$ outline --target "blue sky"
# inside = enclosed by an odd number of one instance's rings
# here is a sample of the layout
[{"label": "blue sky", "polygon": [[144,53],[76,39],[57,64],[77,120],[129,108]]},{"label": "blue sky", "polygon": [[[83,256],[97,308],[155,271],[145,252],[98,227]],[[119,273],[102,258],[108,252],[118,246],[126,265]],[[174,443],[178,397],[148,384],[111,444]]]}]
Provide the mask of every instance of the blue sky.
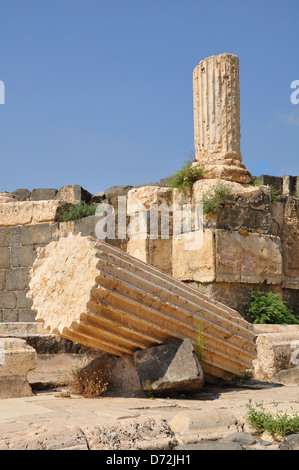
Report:
[{"label": "blue sky", "polygon": [[240,62],[241,121],[241,147],[243,162],[255,176],[265,173],[275,175],[299,175],[299,106],[291,103],[291,82],[299,79],[299,0],[293,0],[220,0],[0,0],[0,79],[5,85],[5,104],[0,105],[0,152],[1,164],[0,191],[12,191],[18,188],[59,187],[70,184],[79,184],[94,194],[113,185],[124,184],[134,185],[154,182],[175,172],[194,150],[193,118],[192,73],[198,62],[211,55],[227,52],[238,54]]}]

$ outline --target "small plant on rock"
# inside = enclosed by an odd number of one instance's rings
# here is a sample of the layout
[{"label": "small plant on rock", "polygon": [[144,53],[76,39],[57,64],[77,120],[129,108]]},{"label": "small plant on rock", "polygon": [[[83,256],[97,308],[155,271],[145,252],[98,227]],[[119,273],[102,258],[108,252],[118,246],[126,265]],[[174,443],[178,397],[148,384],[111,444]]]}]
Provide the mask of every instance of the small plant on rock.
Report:
[{"label": "small plant on rock", "polygon": [[97,204],[93,203],[87,204],[86,202],[82,202],[72,206],[66,211],[59,215],[57,219],[58,222],[65,222],[74,220],[78,220],[92,215],[95,215]]},{"label": "small plant on rock", "polygon": [[173,188],[177,188],[181,192],[185,193],[187,188],[191,186],[196,180],[202,179],[207,172],[202,166],[197,165],[193,165],[193,162],[189,160],[186,160],[183,165],[182,168],[172,175],[172,180],[166,185]]},{"label": "small plant on rock", "polygon": [[293,434],[299,433],[299,411],[295,412],[291,415],[279,410],[278,409],[276,413],[272,414],[270,412],[266,412],[263,403],[256,403],[256,406],[254,408],[250,399],[247,407],[249,411],[247,417],[248,421],[257,431],[261,433],[265,431],[269,432],[274,438],[280,436],[284,437],[288,435]]},{"label": "small plant on rock", "polygon": [[111,375],[111,368],[104,354],[94,359],[89,363],[83,367],[77,369],[73,371],[73,379],[71,385],[75,393],[79,393],[81,395],[85,398],[92,398],[97,397],[107,390],[110,381]]},{"label": "small plant on rock", "polygon": [[222,207],[225,201],[225,198],[231,194],[231,191],[229,187],[223,184],[219,184],[215,189],[214,192],[203,194],[202,200],[203,208],[203,213],[205,214],[218,212]]},{"label": "small plant on rock", "polygon": [[202,313],[201,311],[201,316],[199,326],[198,325],[197,341],[195,350],[196,356],[199,362],[203,360],[204,356],[204,344],[202,331]]}]

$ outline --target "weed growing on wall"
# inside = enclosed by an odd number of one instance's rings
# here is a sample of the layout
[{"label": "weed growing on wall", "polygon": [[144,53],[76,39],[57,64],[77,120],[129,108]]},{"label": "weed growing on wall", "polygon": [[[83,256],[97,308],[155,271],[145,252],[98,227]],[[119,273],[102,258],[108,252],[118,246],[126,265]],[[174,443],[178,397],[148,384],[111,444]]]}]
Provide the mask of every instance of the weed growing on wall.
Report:
[{"label": "weed growing on wall", "polygon": [[97,204],[93,203],[89,204],[82,202],[72,206],[66,211],[59,215],[57,221],[60,222],[65,222],[74,220],[78,220],[92,215],[95,215]]},{"label": "weed growing on wall", "polygon": [[231,192],[230,188],[225,185],[221,184],[219,184],[215,189],[214,191],[209,193],[203,194],[202,200],[203,208],[203,213],[205,214],[218,212],[222,207],[225,201],[225,198],[231,194]]},{"label": "weed growing on wall", "polygon": [[176,172],[176,173],[172,175],[172,180],[166,185],[173,188],[177,188],[181,192],[185,193],[187,188],[191,186],[196,180],[202,179],[207,172],[203,166],[193,165],[193,161],[185,161],[181,169]]}]

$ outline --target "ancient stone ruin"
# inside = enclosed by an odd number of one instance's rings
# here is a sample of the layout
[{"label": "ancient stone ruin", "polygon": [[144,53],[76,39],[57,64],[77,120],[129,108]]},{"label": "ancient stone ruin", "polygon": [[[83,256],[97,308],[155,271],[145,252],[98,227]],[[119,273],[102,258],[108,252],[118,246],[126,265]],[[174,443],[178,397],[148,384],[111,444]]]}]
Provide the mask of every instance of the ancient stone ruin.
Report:
[{"label": "ancient stone ruin", "polygon": [[[299,264],[298,249],[299,219],[299,176],[275,177],[267,175],[251,176],[243,163],[240,148],[240,102],[238,57],[232,54],[222,54],[202,60],[194,70],[194,125],[196,160],[192,165],[205,168],[205,173],[184,192],[168,186],[167,180],[136,186],[116,186],[94,195],[78,185],[36,190],[18,189],[11,193],[0,193],[0,352],[25,364],[18,383],[22,383],[24,394],[28,389],[25,381],[36,382],[31,369],[36,366],[35,377],[44,370],[53,371],[59,362],[70,365],[81,344],[123,359],[124,369],[146,359],[154,361],[163,345],[174,354],[173,363],[181,364],[177,351],[181,351],[181,341],[191,342],[195,352],[200,338],[204,348],[199,363],[206,381],[227,380],[249,369],[257,379],[283,383],[298,383],[298,366],[295,360],[299,334],[297,325],[253,325],[245,315],[252,289],[279,294],[298,317]],[[60,216],[76,204],[82,202],[98,204],[95,214],[78,220],[60,221]],[[225,188],[225,196],[218,205],[217,210],[204,210],[198,226],[198,207],[205,207],[204,200],[212,200],[218,187]],[[201,384],[201,374],[192,352],[190,369],[199,371],[190,385]],[[13,373],[0,363],[0,376],[11,384]],[[157,383],[165,385],[169,372],[164,370]],[[5,392],[6,397],[15,390],[12,385]],[[9,338],[14,338],[19,341],[15,348]]]},{"label": "ancient stone ruin", "polygon": [[251,182],[251,176],[242,163],[240,144],[240,101],[239,78],[239,58],[232,54],[223,54],[207,58],[200,62],[194,70],[193,75],[194,121],[195,148],[197,161],[209,171],[207,178],[218,178],[241,183],[247,183]]}]

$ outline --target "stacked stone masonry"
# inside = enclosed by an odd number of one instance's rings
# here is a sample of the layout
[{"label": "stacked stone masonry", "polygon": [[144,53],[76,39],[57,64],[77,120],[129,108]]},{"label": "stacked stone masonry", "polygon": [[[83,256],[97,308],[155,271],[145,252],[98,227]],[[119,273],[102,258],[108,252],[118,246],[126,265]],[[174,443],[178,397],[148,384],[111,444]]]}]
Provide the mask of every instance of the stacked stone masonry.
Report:
[{"label": "stacked stone masonry", "polygon": [[[204,216],[203,245],[197,250],[184,250],[185,239],[173,239],[170,229],[170,239],[153,239],[148,235],[142,238],[109,239],[105,241],[154,266],[180,280],[189,283],[203,293],[243,313],[252,288],[279,293],[289,304],[295,314],[299,314],[298,298],[299,280],[298,236],[299,232],[299,200],[296,196],[299,189],[299,177],[292,176],[276,177],[263,175],[258,178],[260,186],[245,185],[227,181],[232,191],[217,214]],[[12,194],[0,197],[0,322],[34,322],[36,313],[31,309],[32,303],[27,297],[30,269],[36,257],[36,249],[71,233],[82,233],[94,236],[98,217],[92,216],[76,221],[58,223],[56,219],[60,209],[81,201],[104,201],[112,203],[116,213],[116,231],[118,218],[117,206],[119,195],[126,198],[127,212],[127,224],[135,215],[130,212],[135,203],[142,203],[149,215],[150,204],[167,204],[200,203],[203,194],[213,189],[221,180],[199,180],[192,186],[192,192],[185,195],[177,191],[158,184],[133,188],[129,186],[115,187],[94,196],[78,185],[65,187],[59,190],[17,190]],[[27,204],[35,205],[39,203],[51,209],[51,214],[44,210],[38,222],[15,225],[16,215],[9,220],[8,214],[17,211],[19,220],[23,220],[22,209],[28,214]],[[270,184],[282,195],[279,200],[271,202]],[[54,192],[56,199],[30,200],[31,196],[38,197],[53,197]],[[65,200],[58,200],[59,193]],[[170,211],[170,228],[172,221],[172,215]]]}]

